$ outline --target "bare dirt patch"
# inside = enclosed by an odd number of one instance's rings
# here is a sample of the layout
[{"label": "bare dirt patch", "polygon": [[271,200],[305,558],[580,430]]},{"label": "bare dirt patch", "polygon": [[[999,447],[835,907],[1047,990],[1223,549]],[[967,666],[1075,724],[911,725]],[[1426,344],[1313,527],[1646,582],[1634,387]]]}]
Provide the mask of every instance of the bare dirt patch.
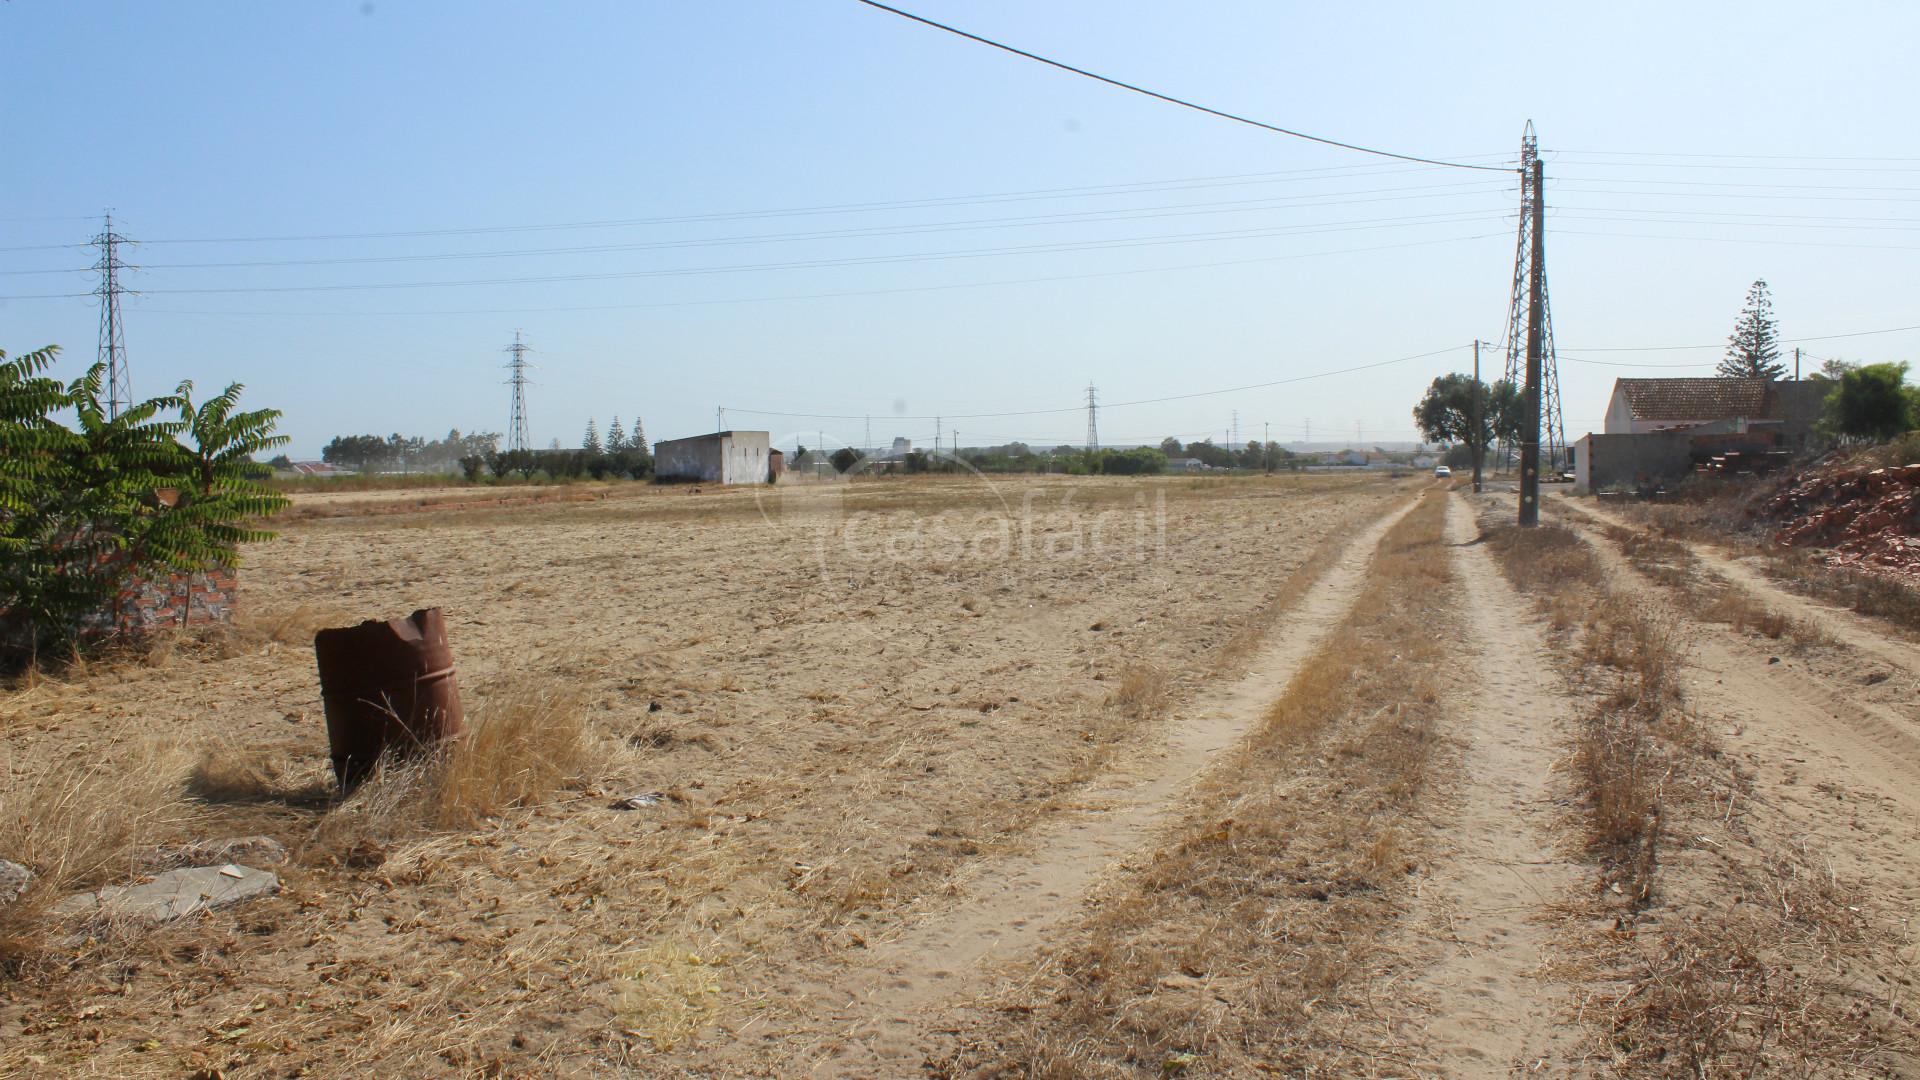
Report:
[{"label": "bare dirt patch", "polygon": [[1428,832],[1415,818],[1446,745],[1434,726],[1440,714],[1438,672],[1446,654],[1434,631],[1448,627],[1451,574],[1441,532],[1446,496],[1437,488],[1386,536],[1351,616],[1310,655],[1249,738],[1201,780],[1191,803],[1155,847],[1101,892],[1084,922],[1033,966],[1014,970],[986,1016],[964,1028],[960,1048],[937,1068],[940,1075],[1127,1076],[1296,1074],[1349,1075],[1407,1071],[1410,1047],[1372,994],[1405,959],[1385,945],[1427,857]]},{"label": "bare dirt patch", "polygon": [[[1397,496],[1392,482],[1285,478],[1224,481],[873,482],[842,491],[667,491],[587,503],[312,518],[250,553],[241,584],[255,615],[289,617],[300,609],[381,618],[430,604],[447,609],[463,685],[478,708],[531,681],[564,688],[607,749],[580,779],[529,807],[504,802],[473,825],[440,824],[366,854],[314,842],[326,821],[324,736],[309,648],[268,633],[223,658],[181,653],[163,665],[125,664],[44,681],[0,698],[9,774],[23,785],[71,760],[134,771],[143,759],[124,735],[147,733],[192,752],[245,750],[247,770],[184,769],[175,839],[265,831],[299,852],[278,897],[141,939],[72,949],[0,991],[0,1072],[101,1068],[127,1075],[446,1074],[637,1067],[707,1031],[811,1006],[770,996],[776,976],[838,967],[910,913],[941,904],[982,856],[1016,847],[1106,765],[1115,747],[1244,655],[1285,607],[1290,576]],[[612,810],[614,799],[650,793],[641,810]]]},{"label": "bare dirt patch", "polygon": [[[1855,739],[1828,717],[1801,707],[1791,685],[1806,679],[1766,652],[1766,635],[1704,620],[1690,575],[1628,561],[1647,547],[1628,538],[1615,550],[1594,531],[1547,526],[1511,537],[1507,564],[1537,586],[1544,609],[1563,610],[1571,593],[1588,613],[1561,639],[1563,659],[1595,692],[1575,755],[1590,851],[1598,858],[1598,890],[1567,934],[1568,976],[1587,983],[1579,1015],[1594,1028],[1587,1061],[1605,1074],[1628,1076],[1758,1075],[1902,1076],[1914,1069],[1914,1042],[1905,1002],[1912,961],[1899,920],[1914,882],[1912,834],[1864,836],[1857,810],[1851,820],[1791,796],[1810,749],[1843,753]],[[1866,777],[1824,772],[1820,787],[1851,798]],[[1552,561],[1570,570],[1543,580],[1525,571],[1528,561]]]}]

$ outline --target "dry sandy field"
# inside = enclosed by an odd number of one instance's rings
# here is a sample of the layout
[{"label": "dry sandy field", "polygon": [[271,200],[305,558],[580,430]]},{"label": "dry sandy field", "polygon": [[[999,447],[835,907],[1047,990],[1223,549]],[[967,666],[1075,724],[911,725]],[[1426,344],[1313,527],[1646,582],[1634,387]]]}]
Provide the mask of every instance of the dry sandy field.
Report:
[{"label": "dry sandy field", "polygon": [[[1917,953],[1905,922],[1920,892],[1920,660],[1892,627],[1769,585],[1735,556],[1556,495],[1539,530],[1512,529],[1512,494],[1475,495],[1424,476],[915,479],[756,489],[587,485],[487,499],[450,492],[302,497],[242,565],[243,612],[234,630],[38,674],[0,690],[0,853],[43,872],[26,897],[0,908],[0,1075],[152,1077],[542,1076],[593,1077],[1919,1076],[1910,1008]],[[469,733],[427,761],[393,765],[346,800],[334,793],[310,637],[316,627],[444,609],[468,711]],[[60,893],[136,881],[182,859],[185,845],[256,834],[285,844],[277,894],[154,927],[53,913]]]},{"label": "dry sandy field", "polygon": [[[1125,741],[1267,629],[1294,573],[1399,498],[1404,483],[1313,478],[1243,481],[932,480],[769,491],[616,488],[610,497],[506,508],[388,514],[393,494],[322,497],[295,505],[278,539],[245,552],[242,601],[256,640],[59,675],[0,697],[6,764],[16,791],[50,770],[191,767],[257,775],[254,788],[192,797],[167,815],[156,843],[266,832],[295,850],[279,897],[211,917],[184,954],[158,943],[104,943],[73,967],[0,988],[0,1064],[168,1077],[242,1058],[264,1074],[462,1071],[477,1062],[622,1063],[676,1046],[702,1030],[780,1014],[788,986],[958,889],[982,858],[1018,846],[1031,824],[1068,800]],[[490,698],[534,687],[578,703],[597,745],[581,780],[546,805],[504,813],[457,832],[428,831],[350,866],[314,842],[326,806],[326,739],[307,631],[428,606],[445,609],[468,708],[484,718]],[[609,810],[617,795],[663,793],[654,809]]]}]

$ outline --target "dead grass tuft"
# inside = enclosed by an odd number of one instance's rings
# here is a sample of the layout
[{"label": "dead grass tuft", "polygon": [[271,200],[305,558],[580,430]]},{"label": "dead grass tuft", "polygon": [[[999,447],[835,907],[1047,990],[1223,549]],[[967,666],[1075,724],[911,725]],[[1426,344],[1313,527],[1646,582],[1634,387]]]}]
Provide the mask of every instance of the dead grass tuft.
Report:
[{"label": "dead grass tuft", "polygon": [[563,789],[582,783],[595,764],[604,760],[604,746],[588,722],[583,701],[576,693],[547,684],[531,684],[498,692],[469,714],[466,733],[430,753],[414,757],[384,759],[365,783],[321,821],[308,848],[308,856],[336,862],[378,862],[392,845],[419,832],[476,825],[511,808],[531,805]]},{"label": "dead grass tuft", "polygon": [[1157,667],[1142,664],[1129,667],[1122,674],[1119,686],[1109,696],[1107,703],[1128,717],[1138,720],[1150,719],[1163,714],[1171,702],[1171,680],[1165,671]]},{"label": "dead grass tuft", "polygon": [[[1683,706],[1677,679],[1685,661],[1673,616],[1615,591],[1598,571],[1556,578],[1527,565],[1534,542],[1564,562],[1567,537],[1511,537],[1502,555],[1510,576],[1535,580],[1542,609],[1575,605],[1588,611],[1565,654],[1595,691],[1595,704],[1579,728],[1572,765],[1586,805],[1587,844],[1599,863],[1601,888],[1592,925],[1614,927],[1579,940],[1596,964],[1584,977],[1620,988],[1596,1008],[1611,1076],[1645,1077],[1894,1075],[1888,1065],[1913,1052],[1915,1037],[1896,1000],[1873,990],[1869,956],[1892,943],[1869,926],[1853,886],[1813,858],[1803,842],[1770,840],[1735,808],[1754,802],[1745,780]],[[1696,574],[1695,560],[1663,535],[1609,532],[1649,578],[1678,589],[1672,594],[1686,612],[1774,638],[1814,639],[1811,631],[1771,613],[1742,592]],[[1655,892],[1656,878],[1669,875],[1674,881]],[[1672,572],[1648,568],[1653,557]]]},{"label": "dead grass tuft", "polygon": [[137,856],[187,816],[181,789],[190,759],[175,746],[154,743],[89,753],[85,761],[73,756],[32,777],[0,780],[0,855],[30,868],[37,876],[25,894],[11,904],[0,905],[0,964],[14,968],[38,954],[49,940],[45,908],[67,892],[103,884],[136,871]]}]

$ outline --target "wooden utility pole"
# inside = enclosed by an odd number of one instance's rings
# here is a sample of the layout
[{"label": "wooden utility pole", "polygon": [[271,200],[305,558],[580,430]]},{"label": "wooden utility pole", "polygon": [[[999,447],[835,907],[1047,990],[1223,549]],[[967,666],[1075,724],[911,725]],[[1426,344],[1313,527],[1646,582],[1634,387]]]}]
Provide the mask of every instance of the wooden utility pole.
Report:
[{"label": "wooden utility pole", "polygon": [[1472,489],[1476,494],[1483,491],[1483,463],[1485,443],[1482,437],[1482,387],[1480,369],[1480,342],[1477,338],[1473,344],[1474,367],[1471,391],[1470,444],[1472,455]]},{"label": "wooden utility pole", "polygon": [[1799,346],[1794,351],[1794,377],[1796,382],[1801,381],[1801,366],[1802,350]]},{"label": "wooden utility pole", "polygon": [[1537,156],[1531,162],[1531,193],[1532,226],[1529,275],[1527,336],[1518,524],[1523,527],[1537,526],[1539,517],[1540,445],[1542,418],[1542,357],[1544,322],[1544,233],[1543,163]]}]

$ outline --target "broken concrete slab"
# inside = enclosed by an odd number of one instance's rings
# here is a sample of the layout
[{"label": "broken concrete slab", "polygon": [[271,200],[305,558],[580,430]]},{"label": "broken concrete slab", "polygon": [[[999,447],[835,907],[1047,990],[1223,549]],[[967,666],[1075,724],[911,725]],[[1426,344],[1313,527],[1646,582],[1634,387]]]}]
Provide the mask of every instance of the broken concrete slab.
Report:
[{"label": "broken concrete slab", "polygon": [[18,899],[36,878],[35,873],[25,866],[5,859],[0,859],[0,904],[8,904]]},{"label": "broken concrete slab", "polygon": [[54,906],[55,914],[67,916],[95,916],[111,919],[158,924],[276,892],[280,886],[277,874],[235,864],[173,870],[155,876],[151,881],[131,886],[112,887],[68,897]]}]

